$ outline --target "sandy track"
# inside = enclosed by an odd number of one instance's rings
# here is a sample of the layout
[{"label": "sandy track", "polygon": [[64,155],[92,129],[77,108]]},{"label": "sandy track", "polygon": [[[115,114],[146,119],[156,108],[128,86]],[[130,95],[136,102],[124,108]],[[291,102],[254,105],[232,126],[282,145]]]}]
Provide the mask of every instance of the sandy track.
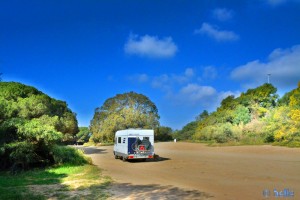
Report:
[{"label": "sandy track", "polygon": [[[125,162],[114,159],[112,146],[95,147],[84,148],[86,154],[92,157],[94,164],[103,169],[103,173],[112,177],[115,182],[109,191],[114,195],[112,199],[224,199],[287,199],[300,199],[300,149],[295,149],[282,147],[264,146],[213,147],[208,147],[202,144],[186,143],[155,143],[155,152],[161,157],[161,161],[147,162]],[[274,197],[274,189],[281,191],[287,189],[294,192],[294,197],[285,198],[281,197],[277,198]],[[270,193],[268,198],[263,195],[263,191],[267,189]]]}]

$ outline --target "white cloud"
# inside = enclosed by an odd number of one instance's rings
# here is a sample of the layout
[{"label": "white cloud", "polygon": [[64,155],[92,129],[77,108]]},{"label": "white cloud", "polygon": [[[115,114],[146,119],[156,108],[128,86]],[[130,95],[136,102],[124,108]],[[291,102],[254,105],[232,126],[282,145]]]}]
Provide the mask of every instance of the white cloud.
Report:
[{"label": "white cloud", "polygon": [[231,73],[231,78],[235,80],[243,81],[247,87],[251,87],[259,85],[263,83],[267,82],[267,74],[271,74],[270,80],[272,84],[273,84],[277,87],[291,88],[295,88],[300,80],[300,45],[297,45],[287,49],[276,49],[272,52],[270,54],[267,62],[264,62],[257,60],[249,62],[246,64],[238,67],[234,69]]},{"label": "white cloud", "polygon": [[[159,76],[153,77],[152,82],[152,87],[160,90],[165,94],[165,98],[174,106],[193,107],[203,107],[208,110],[215,110],[222,100],[224,98],[231,95],[239,96],[240,92],[233,92],[229,91],[223,92],[218,92],[214,87],[207,85],[203,85],[199,84],[197,75],[194,69],[190,68],[186,68],[183,74],[164,74]],[[203,69],[204,72],[207,73],[204,78],[214,78],[217,74],[215,67],[209,66]]]},{"label": "white cloud", "polygon": [[230,95],[232,95],[236,97],[240,97],[241,92],[237,91],[217,91],[214,87],[206,85],[202,85],[195,83],[190,83],[186,85],[185,85],[178,90],[174,92],[169,92],[167,95],[167,99],[169,99],[172,104],[186,107],[190,107],[195,108],[200,107],[207,110],[214,111],[215,111],[217,107],[219,107],[222,100]]},{"label": "white cloud", "polygon": [[132,54],[142,56],[157,58],[166,58],[173,57],[176,53],[178,49],[176,45],[173,41],[171,37],[168,37],[161,39],[155,36],[148,36],[150,35],[140,36],[131,34],[128,39],[124,47],[124,51],[128,54]]},{"label": "white cloud", "polygon": [[[186,68],[183,73],[177,74],[164,74],[152,77],[146,74],[140,74],[132,75],[126,79],[135,83],[142,83],[151,84],[152,88],[161,91],[163,95],[169,106],[174,107],[180,106],[182,110],[183,109],[204,109],[208,110],[213,111],[219,106],[221,101],[225,98],[230,95],[234,95],[236,97],[240,95],[239,91],[231,92],[233,91],[217,91],[213,86],[207,85],[202,85],[198,80],[197,74],[193,68]],[[209,77],[210,78],[215,76],[216,70],[214,67],[209,66],[202,69],[207,72]]]},{"label": "white cloud", "polygon": [[225,30],[221,30],[217,27],[215,27],[207,23],[203,23],[200,29],[197,29],[193,32],[196,34],[203,34],[207,35],[212,38],[218,41],[235,41],[239,39],[239,35],[238,35],[232,31]]},{"label": "white cloud", "polygon": [[212,11],[213,17],[220,21],[227,21],[232,19],[233,15],[233,11],[231,10],[229,10],[225,8],[217,8]]},{"label": "white cloud", "polygon": [[200,103],[205,105],[209,105],[211,102],[211,98],[216,95],[217,92],[216,91],[213,87],[209,86],[203,86],[193,83],[191,83],[181,88],[178,94],[175,95],[177,102],[190,105],[192,106]]}]

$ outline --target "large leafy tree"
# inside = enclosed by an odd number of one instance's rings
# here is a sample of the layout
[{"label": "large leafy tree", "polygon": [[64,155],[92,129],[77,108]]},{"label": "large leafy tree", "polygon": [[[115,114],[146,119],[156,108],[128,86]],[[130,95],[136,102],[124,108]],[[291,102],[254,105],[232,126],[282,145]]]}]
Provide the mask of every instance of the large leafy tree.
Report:
[{"label": "large leafy tree", "polygon": [[172,140],[172,132],[173,134],[172,128],[164,126],[160,126],[156,128],[155,131],[155,140],[158,141],[168,141]]},{"label": "large leafy tree", "polygon": [[0,82],[0,144],[1,164],[0,168],[4,168],[19,164],[23,166],[41,162],[51,162],[51,149],[53,145],[59,142],[69,140],[72,136],[78,132],[78,128],[76,116],[67,106],[66,102],[57,100],[50,97],[33,87],[28,86],[20,83],[12,82]]},{"label": "large leafy tree", "polygon": [[114,135],[117,130],[125,129],[130,128],[150,128],[155,129],[159,124],[159,119],[158,110],[155,104],[147,97],[141,94],[133,92],[128,92],[130,93],[118,94],[111,98],[107,99],[101,107],[96,108],[93,119],[91,120],[90,129],[92,133],[91,139],[95,142],[109,142],[113,141]]}]

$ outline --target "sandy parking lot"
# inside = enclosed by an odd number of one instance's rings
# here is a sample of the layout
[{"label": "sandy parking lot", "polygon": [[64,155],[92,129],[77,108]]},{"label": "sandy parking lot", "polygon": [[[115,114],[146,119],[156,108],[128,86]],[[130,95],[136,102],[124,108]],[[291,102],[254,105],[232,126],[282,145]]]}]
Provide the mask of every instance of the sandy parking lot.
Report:
[{"label": "sandy parking lot", "polygon": [[[187,143],[168,143],[155,143],[155,151],[161,158],[161,160],[152,162],[125,162],[114,159],[112,146],[104,147],[91,147],[85,148],[85,153],[92,157],[94,163],[104,170],[103,173],[112,177],[115,182],[111,188],[110,192],[114,195],[112,199],[226,199],[230,200],[235,199],[300,199],[300,149],[268,146],[248,146],[226,147],[208,147],[203,144]],[[275,197],[274,189],[279,192],[282,191],[287,195],[287,190],[294,193],[294,197]]]}]

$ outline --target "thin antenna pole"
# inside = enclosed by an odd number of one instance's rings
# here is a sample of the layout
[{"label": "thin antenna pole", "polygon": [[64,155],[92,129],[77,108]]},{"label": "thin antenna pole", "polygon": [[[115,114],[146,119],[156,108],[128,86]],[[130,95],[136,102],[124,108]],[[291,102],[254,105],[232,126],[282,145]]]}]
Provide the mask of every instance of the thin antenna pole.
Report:
[{"label": "thin antenna pole", "polygon": [[268,76],[268,84],[270,84],[270,78],[271,74],[267,74]]}]

